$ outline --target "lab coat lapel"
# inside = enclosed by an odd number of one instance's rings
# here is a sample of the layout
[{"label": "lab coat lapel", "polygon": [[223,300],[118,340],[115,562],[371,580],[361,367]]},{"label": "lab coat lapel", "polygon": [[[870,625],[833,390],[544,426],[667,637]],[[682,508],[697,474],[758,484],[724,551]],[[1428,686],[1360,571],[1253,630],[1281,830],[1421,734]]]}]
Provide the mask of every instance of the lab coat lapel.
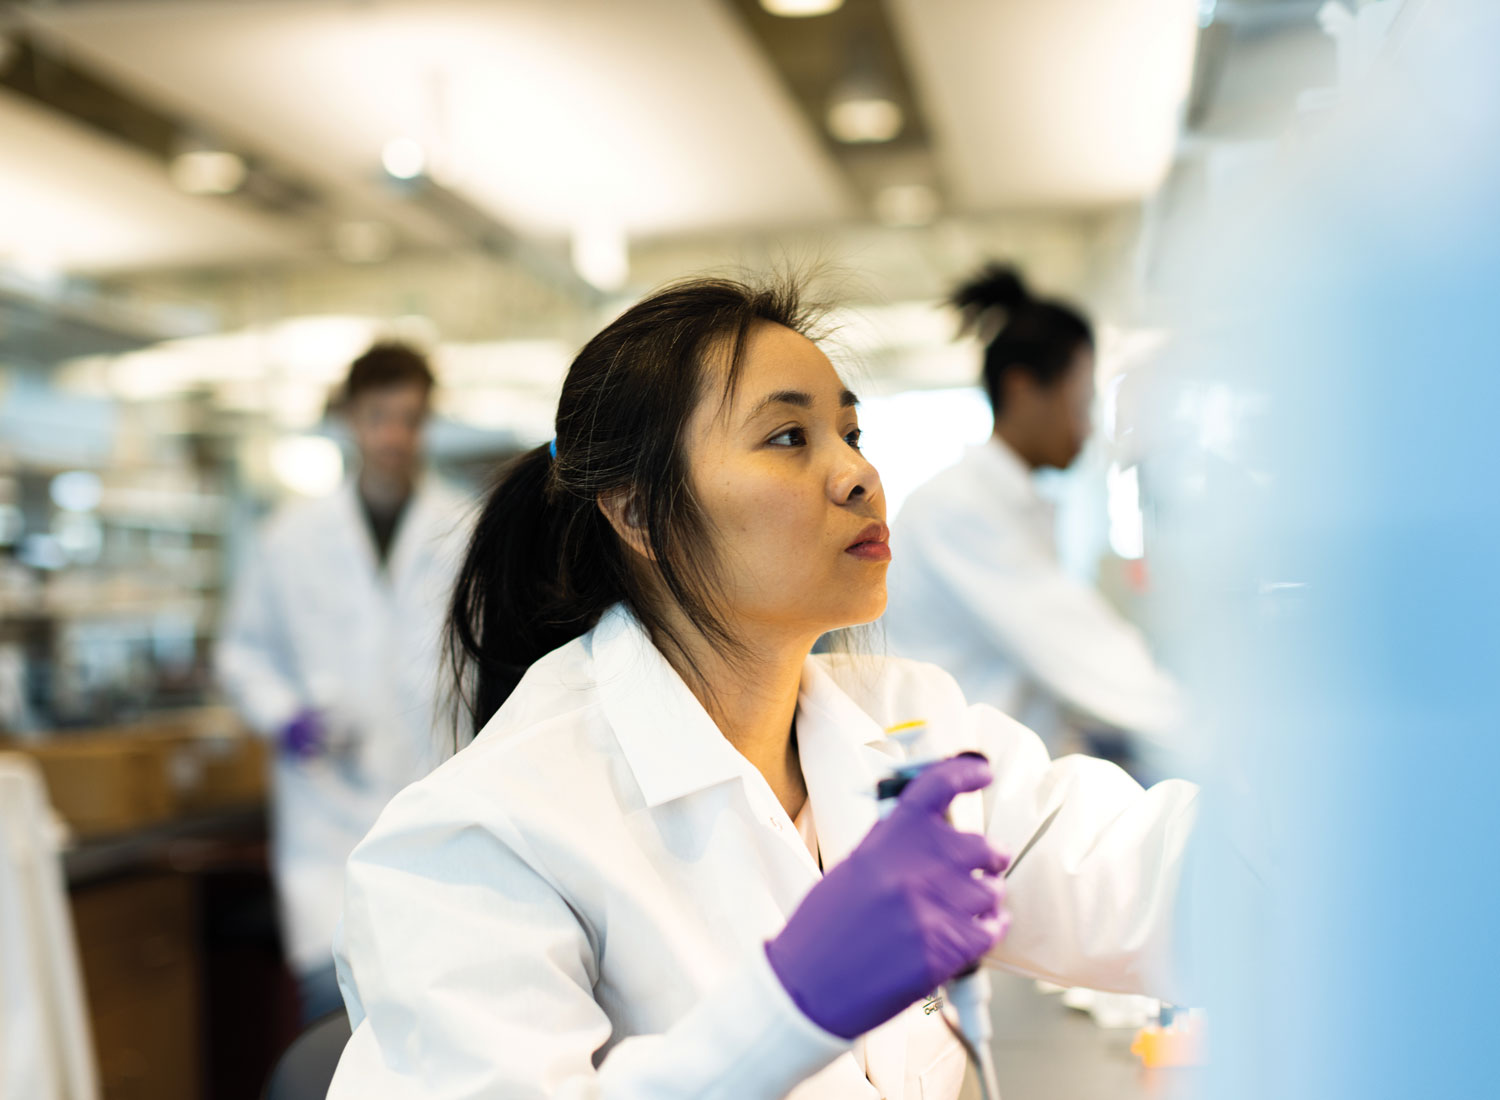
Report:
[{"label": "lab coat lapel", "polygon": [[370,592],[379,592],[379,567],[374,544],[358,493],[357,482],[351,478],[341,488],[336,497],[338,519],[334,562],[336,567],[331,574],[337,576],[347,570],[351,571],[349,576]]},{"label": "lab coat lapel", "polygon": [[[895,761],[883,729],[839,687],[816,659],[810,658],[805,666],[798,707],[798,752],[814,815],[824,868],[829,868],[846,858],[877,820],[878,808],[874,795],[876,782],[888,772]],[[902,1013],[860,1039],[864,1063],[870,1080],[886,1100],[900,1100],[904,1093],[908,1042],[907,1013]]]},{"label": "lab coat lapel", "polygon": [[450,538],[461,522],[461,516],[456,507],[449,507],[447,492],[429,474],[417,482],[406,510],[397,527],[387,566],[392,587],[397,593],[408,590],[415,579],[424,575],[431,567],[429,562],[442,554],[444,542]]},{"label": "lab coat lapel", "polygon": [[884,741],[884,730],[843,692],[816,659],[808,658],[799,694],[797,721],[798,754],[812,806],[823,864],[826,869],[843,860],[877,821],[875,786],[892,762],[875,747]]}]

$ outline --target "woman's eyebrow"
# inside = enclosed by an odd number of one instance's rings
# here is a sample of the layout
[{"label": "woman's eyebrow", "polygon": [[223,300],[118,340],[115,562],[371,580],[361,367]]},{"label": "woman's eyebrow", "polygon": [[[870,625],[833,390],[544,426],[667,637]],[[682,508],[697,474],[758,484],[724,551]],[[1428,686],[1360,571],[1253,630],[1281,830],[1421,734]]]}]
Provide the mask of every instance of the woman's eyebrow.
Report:
[{"label": "woman's eyebrow", "polygon": [[[812,395],[804,391],[783,390],[770,393],[758,403],[746,419],[753,420],[770,407],[776,405],[790,405],[798,408],[811,409],[815,403]],[[852,391],[845,389],[839,395],[839,408],[856,407],[860,400]]]}]

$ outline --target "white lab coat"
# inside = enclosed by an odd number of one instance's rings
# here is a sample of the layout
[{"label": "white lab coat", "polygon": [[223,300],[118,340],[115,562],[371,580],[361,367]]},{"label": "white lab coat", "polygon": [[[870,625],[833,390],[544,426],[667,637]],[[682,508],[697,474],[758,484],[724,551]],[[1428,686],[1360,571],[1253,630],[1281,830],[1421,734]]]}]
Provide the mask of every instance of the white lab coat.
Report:
[{"label": "white lab coat", "polygon": [[1158,745],[1168,744],[1179,718],[1180,700],[1175,684],[1156,666],[1140,634],[1092,588],[1066,575],[1059,562],[1055,544],[1053,509],[1037,492],[1027,467],[1001,440],[992,438],[910,495],[893,525],[888,608],[882,621],[891,653],[937,664],[955,676],[969,701],[989,703],[1037,732],[1054,752],[1064,747],[1075,719],[1137,734]]},{"label": "white lab coat", "polygon": [[267,522],[234,587],[216,655],[220,683],[250,726],[272,737],[303,707],[325,706],[339,731],[356,738],[350,753],[304,762],[278,755],[273,774],[272,856],[285,948],[291,967],[303,976],[331,964],[332,937],[341,909],[343,864],[393,794],[431,769],[441,757],[441,737],[437,727],[438,639],[468,523],[464,497],[431,478],[422,481],[406,506],[383,571],[353,483],[327,497],[290,504]]},{"label": "white lab coat", "polygon": [[60,850],[65,830],[54,817],[42,772],[35,760],[21,753],[0,752],[0,1100],[99,1100],[101,1093],[81,970]]},{"label": "white lab coat", "polygon": [[[731,746],[631,615],[616,607],[593,631],[540,660],[472,745],[395,799],[350,859],[336,959],[353,1030],[329,1094],[332,1100],[587,1098],[867,1100],[955,1097],[966,1069],[961,1049],[920,1003],[853,1045],[823,1031],[800,1013],[771,972],[762,949],[820,877],[816,862],[763,777]],[[977,746],[991,758],[997,779],[988,791],[955,802],[956,820],[1014,853],[1057,804],[1062,814],[1009,880],[1013,927],[992,960],[1023,973],[1114,990],[1170,992],[1171,915],[1196,789],[1178,780],[1144,791],[1114,766],[1081,756],[1051,763],[1037,737],[993,709],[967,706],[952,679],[936,668],[909,662],[811,657],[805,667],[796,718],[800,759],[825,867],[842,860],[876,821],[875,783],[903,753],[882,731],[900,721],[927,718],[938,752]]]}]

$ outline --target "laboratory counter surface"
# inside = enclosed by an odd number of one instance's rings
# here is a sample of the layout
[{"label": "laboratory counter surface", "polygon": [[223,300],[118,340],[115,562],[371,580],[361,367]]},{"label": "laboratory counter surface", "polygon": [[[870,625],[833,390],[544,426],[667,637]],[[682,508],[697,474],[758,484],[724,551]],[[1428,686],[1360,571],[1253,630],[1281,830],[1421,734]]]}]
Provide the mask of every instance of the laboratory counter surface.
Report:
[{"label": "laboratory counter surface", "polygon": [[260,804],[189,815],[129,832],[74,841],[62,852],[65,877],[71,890],[125,875],[158,872],[189,874],[228,868],[265,871],[266,808]]},{"label": "laboratory counter surface", "polygon": [[1065,1007],[1060,996],[1039,992],[1034,981],[1003,972],[992,972],[991,1016],[994,1032],[992,1048],[998,1082],[1003,1100],[1188,1100],[1200,1094],[1201,1071],[1187,1068],[1145,1068],[1130,1049],[1136,1030],[1100,1028],[1089,1014]]}]

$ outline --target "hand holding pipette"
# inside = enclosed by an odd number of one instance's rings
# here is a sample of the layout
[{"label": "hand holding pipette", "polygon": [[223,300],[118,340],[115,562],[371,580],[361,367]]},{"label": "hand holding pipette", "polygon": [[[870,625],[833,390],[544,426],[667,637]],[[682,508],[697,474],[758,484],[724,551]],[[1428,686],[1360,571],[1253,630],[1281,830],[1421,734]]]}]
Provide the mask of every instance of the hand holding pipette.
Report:
[{"label": "hand holding pipette", "polygon": [[1008,924],[1000,877],[1008,863],[983,837],[958,831],[947,820],[948,806],[957,795],[989,786],[992,776],[988,763],[978,756],[963,756],[936,763],[906,785],[894,809],[806,896],[781,933],[765,946],[771,966],[799,1008],[824,1030],[851,1039],[878,1026],[979,960],[1004,934]]}]

